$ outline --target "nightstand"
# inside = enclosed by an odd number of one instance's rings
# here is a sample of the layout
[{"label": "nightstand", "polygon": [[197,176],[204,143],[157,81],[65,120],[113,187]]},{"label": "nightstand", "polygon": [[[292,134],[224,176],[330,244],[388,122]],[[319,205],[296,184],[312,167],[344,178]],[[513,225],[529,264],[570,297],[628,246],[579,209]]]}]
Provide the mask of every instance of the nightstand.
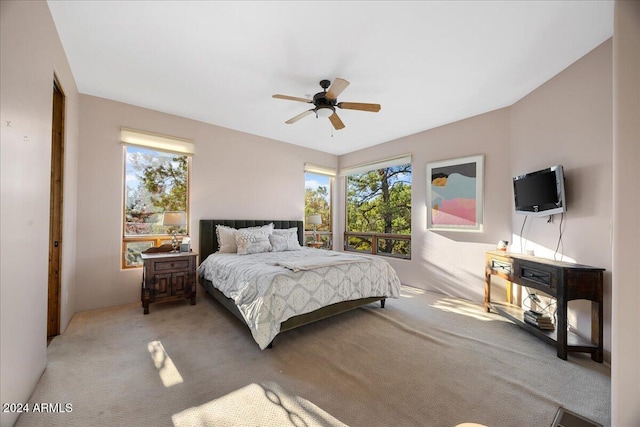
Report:
[{"label": "nightstand", "polygon": [[325,242],[317,241],[311,241],[306,243],[306,245],[310,247],[320,249],[318,248],[323,248],[325,244],[323,243]]},{"label": "nightstand", "polygon": [[149,304],[183,299],[190,300],[191,305],[195,305],[196,291],[196,279],[197,253],[193,252],[164,252],[160,253],[144,253],[140,255],[143,261],[143,277],[141,289],[141,300],[145,315],[149,313]]}]

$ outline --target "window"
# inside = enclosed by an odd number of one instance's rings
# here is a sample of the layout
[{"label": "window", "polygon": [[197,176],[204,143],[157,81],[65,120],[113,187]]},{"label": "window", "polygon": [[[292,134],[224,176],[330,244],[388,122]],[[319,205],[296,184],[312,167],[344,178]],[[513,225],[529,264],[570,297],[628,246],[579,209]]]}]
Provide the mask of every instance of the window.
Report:
[{"label": "window", "polygon": [[[186,212],[187,219],[189,214],[189,174],[191,149],[185,152],[179,146],[161,146],[162,151],[154,147],[161,147],[152,143],[139,143],[143,140],[146,142],[153,141],[153,134],[137,133],[141,138],[132,143],[123,129],[121,136],[124,143],[124,170],[123,245],[122,268],[138,267],[142,265],[140,253],[149,248],[171,242],[171,234],[174,230],[180,235],[188,234],[188,221],[184,226],[168,227],[163,225],[164,211],[177,211]],[[168,139],[168,137],[157,136],[161,138]],[[175,151],[169,151],[172,147]]]},{"label": "window", "polygon": [[[330,248],[333,246],[331,217],[332,218],[331,202],[332,196],[332,190],[335,171],[322,167],[307,164],[305,167],[305,243],[317,241],[322,243],[321,247]],[[311,215],[320,215],[321,223],[316,225],[310,223],[309,219]]]},{"label": "window", "polygon": [[342,173],[346,175],[347,197],[346,204],[347,208],[346,231],[344,237],[345,250],[411,259],[411,157],[404,157],[355,168],[350,168]]}]

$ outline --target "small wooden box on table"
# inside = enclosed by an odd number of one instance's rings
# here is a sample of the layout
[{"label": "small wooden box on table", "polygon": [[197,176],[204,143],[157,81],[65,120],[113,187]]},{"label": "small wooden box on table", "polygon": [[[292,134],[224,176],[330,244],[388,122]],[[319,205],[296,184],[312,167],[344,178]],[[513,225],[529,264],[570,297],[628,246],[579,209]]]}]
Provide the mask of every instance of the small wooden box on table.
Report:
[{"label": "small wooden box on table", "polygon": [[[484,305],[487,312],[492,310],[506,317],[524,329],[555,346],[559,358],[566,360],[568,352],[582,352],[591,353],[591,357],[594,361],[602,363],[603,359],[603,273],[605,269],[501,251],[490,251],[486,253],[485,290]],[[528,287],[542,292],[556,299],[557,305],[557,321],[555,330],[543,330],[524,322],[524,311],[520,306],[521,288],[517,288],[518,296],[514,299],[512,293],[512,284]],[[567,330],[567,301],[581,299],[592,301],[591,320],[591,341],[587,340]],[[506,303],[491,301],[491,278],[492,274],[507,280]]]},{"label": "small wooden box on table", "polygon": [[197,252],[163,252],[161,253],[145,253],[141,255],[143,262],[143,277],[141,291],[141,300],[145,315],[149,313],[149,304],[154,303],[172,301],[183,299],[190,300],[191,305],[195,305],[196,293],[196,278]]}]

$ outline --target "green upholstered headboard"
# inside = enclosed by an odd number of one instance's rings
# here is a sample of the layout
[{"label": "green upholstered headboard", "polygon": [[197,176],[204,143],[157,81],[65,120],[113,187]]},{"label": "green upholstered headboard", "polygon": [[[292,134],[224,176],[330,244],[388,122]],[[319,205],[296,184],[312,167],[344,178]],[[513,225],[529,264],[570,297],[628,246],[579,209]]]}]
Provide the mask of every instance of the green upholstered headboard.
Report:
[{"label": "green upholstered headboard", "polygon": [[199,256],[200,262],[204,261],[209,255],[217,251],[219,247],[216,232],[216,225],[223,225],[238,229],[242,228],[266,225],[270,223],[274,223],[274,228],[279,229],[285,229],[297,227],[298,239],[302,247],[304,244],[304,221],[296,220],[219,220],[200,219],[199,242]]}]

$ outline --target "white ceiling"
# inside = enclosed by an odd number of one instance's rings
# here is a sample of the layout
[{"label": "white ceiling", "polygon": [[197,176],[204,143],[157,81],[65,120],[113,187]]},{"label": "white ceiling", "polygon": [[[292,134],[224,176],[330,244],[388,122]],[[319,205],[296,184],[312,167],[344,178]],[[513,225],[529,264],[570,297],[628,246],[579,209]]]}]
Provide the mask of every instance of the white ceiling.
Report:
[{"label": "white ceiling", "polygon": [[[48,1],[49,5],[80,92],[140,106],[339,155],[395,139],[513,104],[611,36],[613,29],[613,1],[452,1],[448,2],[354,1],[265,2],[239,1]],[[304,98],[320,91],[320,79],[346,78],[351,84],[339,97],[339,101],[377,103],[383,105],[379,113],[337,110],[347,128],[335,132],[327,120],[311,115],[290,126],[283,122],[310,108],[308,104],[271,98],[277,93]]]}]

